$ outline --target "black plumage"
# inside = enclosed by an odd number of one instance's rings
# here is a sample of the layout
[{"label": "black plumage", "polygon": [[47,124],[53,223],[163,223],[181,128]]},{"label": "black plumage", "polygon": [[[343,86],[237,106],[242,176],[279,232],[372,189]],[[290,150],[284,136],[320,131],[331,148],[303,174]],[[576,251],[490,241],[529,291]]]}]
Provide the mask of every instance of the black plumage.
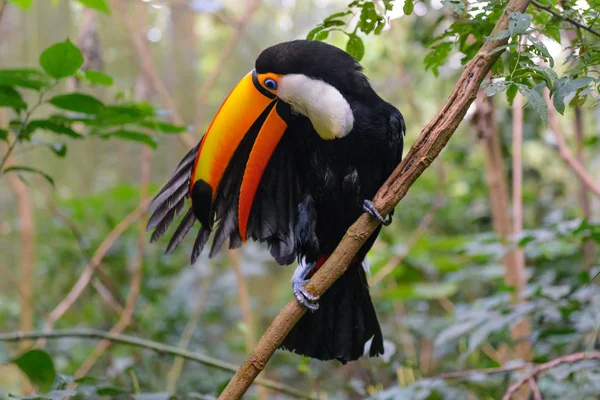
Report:
[{"label": "black plumage", "polygon": [[[264,51],[256,61],[256,73],[299,74],[323,81],[337,89],[350,106],[354,119],[352,129],[345,137],[325,141],[317,133],[308,117],[288,108],[286,116],[287,128],[269,160],[254,198],[248,222],[247,237],[267,244],[272,255],[279,264],[286,265],[297,259],[320,264],[332,253],[348,228],[361,214],[363,201],[371,198],[401,160],[405,127],[403,117],[397,109],[380,98],[372,88],[358,63],[344,51],[321,42],[293,41],[274,46]],[[285,340],[282,347],[300,354],[323,360],[336,359],[345,362],[357,359],[363,354],[366,343],[373,338],[369,352],[372,357],[383,353],[383,337],[369,293],[363,261],[379,232],[379,227],[361,249],[347,272],[320,298],[318,311],[306,313]],[[202,224],[193,247],[192,262],[196,260],[214,230],[210,256],[214,256],[228,239],[230,248],[242,245],[238,221],[238,203],[245,167],[259,129],[270,109],[268,107],[243,138],[225,172],[212,202],[195,198],[195,187],[191,191],[193,209],[187,212],[170,242],[167,251],[173,251],[194,224],[194,215]],[[148,229],[155,229],[152,240],[162,236],[173,219],[183,208],[183,203],[190,195],[190,182],[197,146],[182,161],[166,185],[154,199]],[[210,199],[203,190],[199,197]],[[277,108],[286,104],[277,100]]]}]

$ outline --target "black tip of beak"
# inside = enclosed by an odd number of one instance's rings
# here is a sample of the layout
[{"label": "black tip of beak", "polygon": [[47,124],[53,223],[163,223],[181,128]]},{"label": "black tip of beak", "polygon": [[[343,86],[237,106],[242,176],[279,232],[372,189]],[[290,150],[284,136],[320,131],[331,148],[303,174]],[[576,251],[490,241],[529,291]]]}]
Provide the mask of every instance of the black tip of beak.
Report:
[{"label": "black tip of beak", "polygon": [[194,214],[204,227],[212,230],[212,222],[211,218],[212,212],[213,189],[208,183],[201,179],[196,181],[192,190],[192,207]]}]

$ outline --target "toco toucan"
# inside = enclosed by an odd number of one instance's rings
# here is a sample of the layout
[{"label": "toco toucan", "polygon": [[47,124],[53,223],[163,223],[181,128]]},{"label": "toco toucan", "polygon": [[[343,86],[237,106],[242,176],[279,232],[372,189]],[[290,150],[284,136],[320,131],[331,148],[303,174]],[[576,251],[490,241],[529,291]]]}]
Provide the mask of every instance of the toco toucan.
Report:
[{"label": "toco toucan", "polygon": [[305,283],[333,251],[351,224],[365,211],[387,225],[391,219],[383,220],[370,200],[401,160],[405,125],[401,113],[374,91],[357,61],[343,50],[319,41],[294,40],[267,48],[257,58],[254,69],[241,80],[225,100],[199,144],[184,157],[164,187],[152,201],[148,229],[155,229],[150,240],[159,239],[190,199],[190,206],[170,240],[166,252],[171,253],[198,220],[200,224],[190,260],[195,261],[214,232],[209,256],[216,255],[228,238],[230,248],[237,248],[248,239],[267,243],[271,254],[280,265],[299,261],[292,285],[296,298],[313,312],[305,314],[283,342],[282,348],[320,360],[337,359],[344,363],[362,357],[367,342],[372,339],[369,354],[373,356],[383,354],[383,337],[370,296],[363,263],[380,230],[381,225],[361,248],[348,270],[319,299],[304,290]]}]

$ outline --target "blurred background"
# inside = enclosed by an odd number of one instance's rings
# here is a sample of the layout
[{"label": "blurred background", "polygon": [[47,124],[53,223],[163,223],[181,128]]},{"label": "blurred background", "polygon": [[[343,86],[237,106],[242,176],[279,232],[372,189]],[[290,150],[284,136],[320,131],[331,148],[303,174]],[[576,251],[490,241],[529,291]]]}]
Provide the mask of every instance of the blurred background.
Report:
[{"label": "blurred background", "polygon": [[[87,137],[83,140],[57,137],[68,150],[62,158],[36,141],[16,147],[12,162],[32,166],[53,177],[55,188],[36,175],[23,182],[14,174],[0,177],[0,331],[91,328],[133,335],[239,364],[291,295],[290,279],[295,267],[277,267],[264,246],[250,243],[237,251],[224,252],[209,261],[205,254],[193,265],[189,265],[193,234],[171,255],[165,257],[166,237],[150,245],[140,204],[157,192],[189,147],[198,141],[227,93],[248,72],[262,49],[285,40],[303,38],[328,15],[345,10],[348,2],[340,0],[246,0],[116,0],[108,3],[110,14],[86,7],[86,1],[34,0],[29,11],[5,2],[0,23],[0,68],[37,67],[40,54],[51,45],[69,38],[85,55],[84,67],[101,71],[115,79],[111,87],[91,86],[69,77],[54,91],[90,93],[105,102],[127,99],[153,104],[164,119],[188,129],[184,134],[157,133],[155,149],[132,141]],[[545,125],[528,106],[516,122],[512,106],[503,97],[473,105],[452,140],[397,207],[393,224],[385,228],[369,255],[371,291],[384,333],[386,356],[346,364],[310,360],[279,350],[268,365],[263,376],[322,398],[499,398],[515,372],[447,377],[444,372],[505,366],[522,361],[544,362],[564,354],[597,349],[600,330],[600,291],[592,281],[600,266],[596,244],[600,239],[598,196],[584,186],[557,146],[555,131],[559,129],[577,162],[598,186],[600,173],[600,110],[587,103],[568,108],[563,117],[552,110],[555,125]],[[406,150],[447,98],[463,68],[460,54],[451,53],[436,73],[424,67],[431,39],[445,30],[454,15],[438,1],[416,2],[412,15],[404,15],[400,1],[388,15],[390,21],[379,36],[364,36],[365,54],[361,62],[377,93],[400,109],[407,123]],[[55,367],[67,383],[71,377],[94,376],[80,387],[112,388],[116,397],[129,393],[176,393],[184,398],[217,395],[231,376],[229,372],[144,349],[89,340],[68,338],[37,342],[51,355]],[[552,399],[575,393],[583,399],[600,394],[600,368],[587,361],[540,378],[539,386]],[[0,395],[33,393],[32,386],[14,364],[0,365]],[[513,128],[522,127],[522,207],[513,207]],[[33,345],[0,342],[0,363]],[[253,386],[247,398],[293,398],[288,394]],[[567,54],[565,41],[548,44],[559,70]],[[344,48],[345,34],[333,31],[326,41]],[[7,126],[13,112],[2,108],[0,127]],[[512,222],[517,209],[522,217],[522,229]],[[517,306],[510,300],[517,290],[523,299]],[[43,116],[51,112],[43,105],[36,113]],[[34,103],[35,96],[24,92],[23,98]]]}]

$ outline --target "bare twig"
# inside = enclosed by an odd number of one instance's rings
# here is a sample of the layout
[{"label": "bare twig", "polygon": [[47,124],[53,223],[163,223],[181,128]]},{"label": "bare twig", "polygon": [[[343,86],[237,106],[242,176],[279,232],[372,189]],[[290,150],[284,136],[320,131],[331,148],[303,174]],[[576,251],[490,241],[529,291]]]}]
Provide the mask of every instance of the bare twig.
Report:
[{"label": "bare twig", "polygon": [[143,216],[148,205],[149,201],[146,201],[123,219],[107,236],[97,249],[91,260],[82,273],[80,277],[71,290],[66,296],[54,309],[49,315],[44,326],[44,330],[51,330],[54,324],[74,303],[89,283],[96,269],[99,265],[107,252],[112,246],[127,229]]},{"label": "bare twig", "polygon": [[[137,247],[137,254],[133,262],[132,269],[132,277],[128,296],[125,305],[117,323],[113,327],[110,331],[111,334],[120,334],[131,323],[136,302],[139,295],[142,277],[142,270],[143,256],[146,239],[146,232],[143,224],[140,223]],[[141,154],[140,205],[148,201],[148,186],[150,178],[151,160],[151,149],[147,147],[143,147]],[[94,350],[75,373],[75,378],[80,378],[86,375],[91,369],[96,362],[111,344],[110,340],[104,340],[99,342]],[[139,85],[145,85],[143,78],[139,81]],[[149,96],[142,96],[146,98]]]},{"label": "bare twig", "polygon": [[[577,145],[576,150],[576,156],[579,163],[585,168],[585,160],[583,152],[584,141],[583,122],[582,108],[578,106],[574,110],[574,128],[576,141]],[[589,221],[592,215],[592,211],[590,201],[588,194],[588,189],[585,184],[585,183],[580,180],[579,195],[579,201],[582,211],[583,217]],[[583,243],[584,257],[584,265],[586,270],[589,270],[593,265],[595,257],[595,248],[594,243],[591,239]]]},{"label": "bare twig", "polygon": [[[13,192],[16,201],[17,209],[17,214],[19,221],[19,258],[20,262],[19,271],[18,285],[20,296],[20,321],[19,325],[21,330],[31,330],[33,326],[33,266],[35,255],[35,246],[34,242],[35,228],[30,190],[20,179],[17,174],[8,174],[7,178],[9,185]],[[6,156],[7,165],[10,166],[15,163],[8,152]],[[4,110],[1,111],[0,119],[4,119]],[[0,121],[0,126],[4,126],[4,121]],[[29,343],[23,343],[25,347]]]},{"label": "bare twig", "polygon": [[[196,329],[202,315],[209,288],[213,284],[214,268],[209,268],[209,274],[203,280],[196,306],[185,328],[177,347],[181,349],[186,349]],[[176,357],[173,362],[173,364],[167,375],[167,392],[175,394],[177,382],[181,374],[182,369],[184,365],[185,358],[181,357]]]},{"label": "bare twig", "polygon": [[219,76],[242,36],[243,31],[250,22],[256,10],[260,4],[260,0],[248,0],[243,14],[240,19],[236,22],[231,36],[229,40],[223,47],[218,60],[217,64],[200,88],[198,96],[198,103],[194,127],[195,132],[202,134],[202,132],[198,132],[201,128],[204,117],[204,112],[206,101],[215,85]]},{"label": "bare twig", "polygon": [[[204,355],[187,351],[168,345],[127,335],[118,335],[107,332],[97,330],[79,329],[71,330],[58,330],[50,332],[37,331],[27,332],[20,332],[0,333],[0,342],[20,342],[26,340],[45,338],[46,339],[77,338],[83,338],[109,340],[114,343],[124,344],[151,350],[159,353],[182,357],[186,359],[200,363],[207,366],[228,372],[235,372],[238,368],[236,365]],[[297,398],[313,400],[317,400],[316,398],[299,390],[275,381],[264,379],[257,379],[256,384],[284,393]]]},{"label": "bare twig", "polygon": [[510,400],[513,395],[519,390],[519,388],[532,379],[536,379],[541,374],[550,369],[554,368],[559,365],[567,363],[570,364],[586,360],[600,360],[600,352],[581,352],[559,357],[553,360],[537,366],[524,375],[521,379],[514,384],[510,386],[504,395],[502,400]]},{"label": "bare twig", "polygon": [[540,390],[535,379],[531,378],[528,381],[529,387],[533,395],[534,400],[543,400]]},{"label": "bare twig", "polygon": [[[523,202],[522,198],[523,186],[523,170],[522,153],[523,131],[523,96],[517,92],[513,102],[513,153],[512,157],[513,175],[513,201],[512,205],[513,217],[513,237],[518,237],[521,233],[523,229]],[[514,264],[511,272],[511,276],[507,280],[515,289],[514,301],[519,302],[523,301],[521,297],[526,284],[525,271],[525,254],[523,248],[519,247],[513,250],[514,256]],[[511,329],[513,339],[516,343],[516,353],[519,358],[525,360],[530,360],[531,344],[528,338],[531,331],[529,318],[525,318]],[[522,398],[526,398],[525,394]]]},{"label": "bare twig", "polygon": [[[410,187],[429,166],[445,146],[457,128],[475,97],[482,81],[502,52],[489,53],[499,46],[506,44],[507,40],[488,40],[464,69],[452,92],[443,107],[423,130],[403,161],[394,171],[375,196],[374,201],[378,211],[386,216],[406,194]],[[244,363],[222,393],[220,399],[240,399],[260,372],[295,324],[307,310],[294,298],[285,305]],[[378,222],[364,213],[347,231],[337,248],[321,268],[314,275],[305,288],[313,295],[321,295],[328,288],[343,274],[358,251],[378,226]],[[515,12],[523,12],[529,4],[529,0],[510,0],[504,12],[498,20],[494,29],[492,35],[508,28],[508,14]]]},{"label": "bare twig", "polygon": [[[134,24],[135,19],[128,17],[127,6],[124,0],[113,0],[113,6],[116,14],[121,15],[124,24],[131,37],[132,44],[135,50],[141,70],[148,78],[153,89],[159,96],[164,107],[170,110],[170,118],[173,123],[177,125],[184,125],[183,120],[176,107],[175,102],[171,96],[164,82],[156,69],[150,54],[147,43],[140,31]],[[191,148],[195,146],[197,141],[193,136],[188,133],[183,133],[177,136],[186,147]]]},{"label": "bare twig", "polygon": [[441,379],[445,380],[456,379],[460,379],[479,374],[489,375],[505,373],[512,372],[531,366],[533,364],[527,363],[515,365],[500,367],[489,368],[479,369],[473,369],[443,373],[432,377],[432,379]]},{"label": "bare twig", "polygon": [[575,20],[563,15],[558,12],[554,11],[551,6],[547,6],[535,0],[531,0],[531,2],[534,6],[551,14],[557,18],[565,21],[577,27],[585,30],[599,37],[600,37],[600,32],[596,31],[590,27],[586,26]]},{"label": "bare twig", "polygon": [[577,159],[573,154],[566,143],[566,141],[557,119],[556,112],[550,99],[548,89],[544,89],[544,95],[548,108],[548,119],[550,128],[554,134],[560,157],[567,163],[583,184],[598,197],[600,197],[600,185],[594,178]]}]

